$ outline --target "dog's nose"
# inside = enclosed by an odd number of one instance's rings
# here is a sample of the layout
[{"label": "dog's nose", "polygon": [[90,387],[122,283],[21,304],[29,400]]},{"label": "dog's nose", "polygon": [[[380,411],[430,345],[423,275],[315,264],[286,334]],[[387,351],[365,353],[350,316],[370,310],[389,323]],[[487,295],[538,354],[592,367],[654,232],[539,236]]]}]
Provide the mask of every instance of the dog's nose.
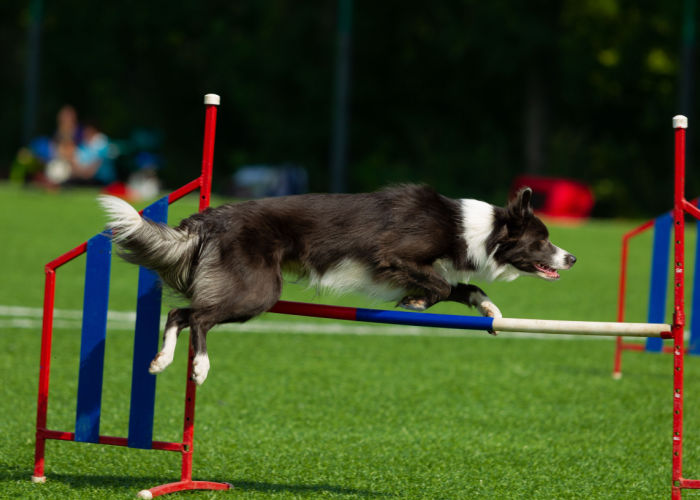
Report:
[{"label": "dog's nose", "polygon": [[577,260],[575,256],[571,254],[567,254],[565,258],[565,261],[568,266],[571,267]]}]

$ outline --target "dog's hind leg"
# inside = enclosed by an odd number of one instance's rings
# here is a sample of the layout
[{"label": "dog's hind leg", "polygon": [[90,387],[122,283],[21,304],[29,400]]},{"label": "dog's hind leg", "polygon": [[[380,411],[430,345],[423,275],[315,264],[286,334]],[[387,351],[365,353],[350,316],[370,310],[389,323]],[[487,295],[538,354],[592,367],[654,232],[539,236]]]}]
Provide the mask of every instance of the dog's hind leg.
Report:
[{"label": "dog's hind leg", "polygon": [[190,327],[194,357],[192,364],[192,379],[197,385],[201,385],[207,377],[210,366],[206,343],[206,335],[208,331],[215,324],[204,315],[196,312],[191,316],[190,323]]},{"label": "dog's hind leg", "polygon": [[210,287],[205,298],[206,304],[194,297],[193,309],[189,319],[194,354],[192,379],[200,386],[207,377],[210,365],[207,349],[206,336],[209,330],[217,324],[233,322],[244,322],[268,310],[280,299],[282,284],[282,276],[277,266],[268,267],[262,266],[256,269],[250,268],[244,276],[231,271],[225,275],[228,279],[210,283]]},{"label": "dog's hind leg", "polygon": [[172,363],[178,336],[181,330],[189,326],[191,309],[187,308],[175,308],[169,312],[164,330],[163,339],[163,345],[150,364],[149,369],[149,373],[156,374],[161,372]]}]

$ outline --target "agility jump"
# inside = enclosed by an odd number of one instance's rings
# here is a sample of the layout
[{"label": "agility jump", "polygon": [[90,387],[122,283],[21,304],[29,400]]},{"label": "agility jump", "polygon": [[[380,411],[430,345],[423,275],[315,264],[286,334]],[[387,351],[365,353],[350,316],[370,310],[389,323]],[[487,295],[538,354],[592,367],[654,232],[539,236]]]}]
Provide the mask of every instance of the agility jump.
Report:
[{"label": "agility jump", "polygon": [[[196,384],[192,381],[193,355],[191,347],[188,362],[182,442],[153,441],[153,423],[155,396],[155,376],[148,373],[148,365],[158,349],[161,302],[161,290],[156,274],[144,268],[139,269],[137,315],[135,328],[131,399],[128,437],[103,436],[99,433],[101,410],[101,399],[109,288],[109,273],[111,257],[111,238],[101,233],[50,262],[45,267],[45,283],[37,413],[34,472],[31,480],[36,483],[45,483],[45,441],[50,439],[180,452],[181,456],[181,473],[179,481],[158,486],[139,492],[140,498],[151,498],[168,493],[185,490],[204,489],[222,490],[231,488],[229,483],[192,480],[192,460],[194,441],[194,427]],[[87,254],[79,376],[75,430],[71,432],[47,429],[47,422],[56,272],[59,268],[82,254]],[[168,205],[195,191],[199,191],[199,210],[209,207],[217,111],[220,100],[218,95],[208,93],[204,99],[206,110],[201,175],[197,178],[143,210],[143,214],[153,220],[167,222]]]},{"label": "agility jump", "polygon": [[[653,234],[650,281],[648,297],[647,322],[664,322],[667,310],[667,296],[669,280],[669,270],[671,266],[670,246],[673,224],[673,212],[669,211],[636,227],[623,235],[621,243],[621,253],[618,295],[618,322],[625,322],[625,313],[629,246],[632,239],[639,235],[651,230]],[[700,355],[700,238],[696,238],[693,285],[691,305],[690,338],[685,350],[686,354]],[[622,375],[622,355],[625,350],[638,351],[671,353],[674,349],[670,346],[664,346],[660,339],[648,338],[644,344],[633,342],[624,342],[623,338],[618,337],[615,351],[613,377],[619,379]],[[689,201],[697,207],[700,199]]]},{"label": "agility jump", "polygon": [[[52,439],[181,452],[182,457],[181,480],[139,492],[140,498],[149,498],[177,491],[197,489],[229,489],[229,483],[192,480],[192,465],[196,384],[192,380],[193,349],[190,343],[185,403],[183,441],[178,443],[153,441],[153,410],[155,391],[155,377],[147,372],[148,363],[157,352],[161,296],[156,277],[145,268],[140,270],[133,368],[132,403],[128,438],[99,435],[99,425],[107,312],[111,242],[107,235],[99,234],[47,264],[44,269],[46,273],[37,413],[35,464],[32,480],[38,483],[45,482],[45,440]],[[478,317],[344,307],[281,301],[274,305],[268,312],[334,319],[473,330],[667,338],[674,338],[674,418],[672,496],[679,499],[681,488],[700,488],[700,480],[681,479],[683,384],[683,362],[682,349],[684,324],[683,279],[684,214],[689,213],[696,217],[700,216],[700,211],[683,198],[686,117],[675,117],[674,121],[676,153],[676,175],[673,216],[675,228],[674,324],[654,323],[624,323]],[[86,280],[81,347],[81,370],[79,375],[78,406],[75,432],[49,430],[46,426],[47,419],[56,269],[87,252]],[[196,190],[200,192],[200,211],[209,206],[218,96],[209,93],[205,96],[206,114],[201,176],[143,210],[144,215],[154,220],[166,221],[169,204]]]}]

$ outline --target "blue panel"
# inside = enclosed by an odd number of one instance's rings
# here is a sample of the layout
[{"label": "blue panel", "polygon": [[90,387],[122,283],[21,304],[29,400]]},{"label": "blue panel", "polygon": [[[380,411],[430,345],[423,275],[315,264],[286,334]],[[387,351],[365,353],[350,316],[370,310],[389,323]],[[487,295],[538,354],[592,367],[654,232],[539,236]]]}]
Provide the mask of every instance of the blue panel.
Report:
[{"label": "blue panel", "polygon": [[[158,276],[155,272],[142,267],[139,270],[137,310],[135,330],[129,426],[128,447],[148,449],[152,447],[154,409],[155,401],[156,377],[148,372],[149,364],[158,351],[158,346],[162,290]],[[167,196],[144,209],[143,216],[157,222],[167,222],[168,208],[168,198]]]},{"label": "blue panel", "polygon": [[[654,226],[654,234],[648,311],[648,323],[665,323],[669,263],[671,234],[673,223],[672,214],[667,214],[656,218]],[[662,352],[663,339],[659,338],[648,338],[646,342],[646,351]]]},{"label": "blue panel", "polygon": [[106,234],[99,234],[87,241],[87,253],[80,358],[75,434],[75,441],[98,443],[99,431],[105,343],[107,320],[111,256],[111,240]]},{"label": "blue panel", "polygon": [[[690,315],[690,331],[689,354],[700,355],[700,266],[700,220],[696,225],[697,230],[696,234],[695,263],[692,293],[692,299]],[[697,205],[700,207],[700,200]]]},{"label": "blue panel", "polygon": [[493,318],[487,317],[450,315],[383,310],[379,310],[358,308],[356,314],[356,320],[369,322],[397,324],[420,326],[430,326],[434,327],[467,329],[488,330],[492,329],[493,322]]}]

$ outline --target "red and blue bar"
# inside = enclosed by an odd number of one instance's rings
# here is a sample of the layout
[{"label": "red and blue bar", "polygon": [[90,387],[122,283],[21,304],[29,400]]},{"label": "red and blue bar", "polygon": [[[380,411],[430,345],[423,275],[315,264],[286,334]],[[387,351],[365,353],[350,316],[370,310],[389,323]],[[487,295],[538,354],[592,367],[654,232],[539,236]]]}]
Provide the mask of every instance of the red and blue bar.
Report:
[{"label": "red and blue bar", "polygon": [[418,312],[383,310],[325,305],[286,301],[279,301],[268,311],[273,313],[346,320],[376,323],[459,329],[482,330],[488,331],[493,329],[493,318],[489,317],[452,315]]}]

